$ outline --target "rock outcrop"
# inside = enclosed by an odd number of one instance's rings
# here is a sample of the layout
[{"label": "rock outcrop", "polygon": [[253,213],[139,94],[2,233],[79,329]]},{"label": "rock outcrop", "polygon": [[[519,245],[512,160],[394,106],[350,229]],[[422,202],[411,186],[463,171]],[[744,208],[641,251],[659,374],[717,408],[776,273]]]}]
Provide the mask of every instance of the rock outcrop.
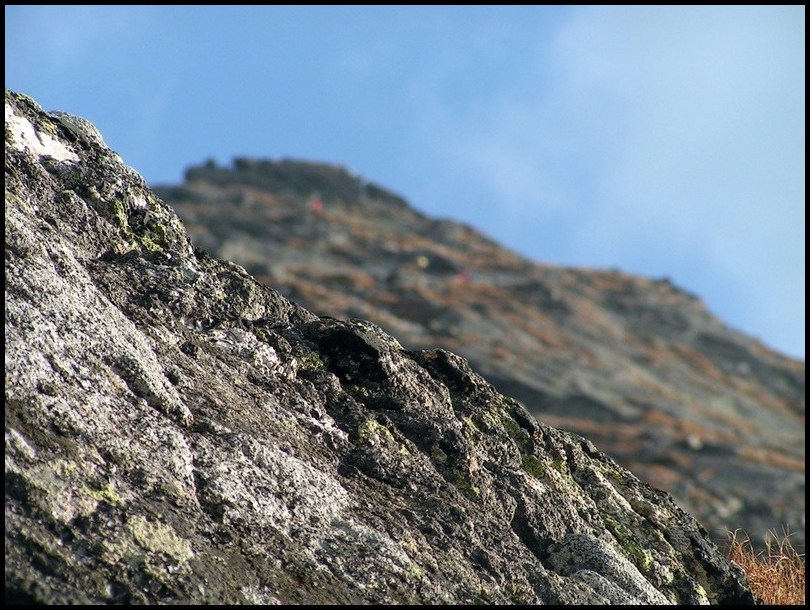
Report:
[{"label": "rock outcrop", "polygon": [[644,480],[667,491],[708,529],[718,544],[726,541],[728,532],[742,528],[758,543],[771,531],[791,531],[793,544],[802,549],[805,537],[805,363],[783,357],[711,316],[699,299],[665,280],[650,280],[617,272],[569,268],[535,263],[513,253],[474,230],[454,222],[429,218],[410,207],[403,199],[338,167],[306,162],[239,159],[231,169],[211,163],[188,170],[184,185],[155,189],[182,217],[195,243],[215,255],[242,264],[250,273],[312,311],[341,318],[358,317],[374,321],[410,349],[446,348],[460,354],[501,392],[518,400],[541,421],[579,433]]},{"label": "rock outcrop", "polygon": [[43,112],[30,98],[6,92],[6,455],[6,603],[660,603],[751,603],[753,599],[741,569],[721,556],[705,531],[666,494],[649,487],[582,438],[535,421],[517,402],[500,394],[458,355],[441,349],[407,350],[372,322],[319,317],[256,281],[237,265],[216,260],[193,248],[179,219],[105,143],[91,124],[69,116]]}]

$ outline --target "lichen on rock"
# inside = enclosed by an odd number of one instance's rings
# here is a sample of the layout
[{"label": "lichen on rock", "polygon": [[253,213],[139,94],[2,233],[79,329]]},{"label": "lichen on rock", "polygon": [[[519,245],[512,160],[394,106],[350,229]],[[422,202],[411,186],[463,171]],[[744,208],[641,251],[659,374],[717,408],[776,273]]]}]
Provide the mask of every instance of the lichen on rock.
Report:
[{"label": "lichen on rock", "polygon": [[408,351],[372,323],[318,317],[255,281],[239,266],[213,259],[192,247],[179,219],[105,144],[94,128],[43,111],[30,98],[6,91],[6,601],[46,603],[420,603],[752,603],[752,597],[742,570],[722,557],[700,526],[665,494],[648,487],[581,438],[538,423],[514,401],[500,395],[460,357],[442,350]]}]

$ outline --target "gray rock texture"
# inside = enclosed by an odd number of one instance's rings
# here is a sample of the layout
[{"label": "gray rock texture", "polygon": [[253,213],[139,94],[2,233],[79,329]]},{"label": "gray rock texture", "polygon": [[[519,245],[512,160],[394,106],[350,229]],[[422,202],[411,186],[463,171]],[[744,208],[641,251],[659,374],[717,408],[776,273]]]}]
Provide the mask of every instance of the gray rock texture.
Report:
[{"label": "gray rock texture", "polygon": [[757,545],[770,532],[791,531],[793,544],[802,549],[805,538],[805,364],[777,353],[723,323],[699,299],[665,279],[652,280],[614,271],[564,267],[533,262],[512,252],[468,226],[425,216],[394,194],[337,166],[290,160],[257,160],[240,158],[229,168],[210,163],[188,169],[183,185],[156,188],[156,192],[179,212],[194,243],[216,256],[240,263],[254,276],[314,312],[341,318],[371,319],[409,349],[443,348],[460,354],[500,392],[514,398],[545,423],[581,434],[646,482],[667,491],[708,529],[716,543],[725,544],[729,531],[744,529]]},{"label": "gray rock texture", "polygon": [[647,486],[580,437],[537,422],[517,402],[498,393],[459,356],[441,349],[407,350],[372,322],[318,317],[253,279],[238,265],[213,259],[192,247],[179,218],[84,123],[44,112],[28,97],[6,92],[6,343],[6,513],[5,601],[48,603],[752,603],[745,575],[718,552],[705,531],[666,494]]}]

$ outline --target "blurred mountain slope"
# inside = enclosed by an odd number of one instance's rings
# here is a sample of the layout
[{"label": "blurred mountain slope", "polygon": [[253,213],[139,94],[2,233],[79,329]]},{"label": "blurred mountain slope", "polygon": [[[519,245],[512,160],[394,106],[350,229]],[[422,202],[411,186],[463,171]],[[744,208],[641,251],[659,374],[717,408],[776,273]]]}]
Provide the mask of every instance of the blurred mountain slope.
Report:
[{"label": "blurred mountain slope", "polygon": [[673,285],[668,279],[653,280],[613,271],[561,267],[537,263],[515,254],[470,227],[448,220],[432,219],[411,207],[403,198],[340,167],[300,161],[270,161],[242,158],[226,169],[211,162],[188,170],[184,185],[156,187],[155,191],[178,211],[196,245],[223,259],[235,261],[261,280],[319,315],[371,319],[412,349],[442,347],[461,354],[502,392],[517,399],[543,422],[582,434],[646,481],[669,492],[721,542],[728,529],[744,528],[755,540],[785,528],[795,533],[794,542],[804,546],[805,474],[804,441],[805,363],[782,356],[725,324],[707,310],[699,298]]}]

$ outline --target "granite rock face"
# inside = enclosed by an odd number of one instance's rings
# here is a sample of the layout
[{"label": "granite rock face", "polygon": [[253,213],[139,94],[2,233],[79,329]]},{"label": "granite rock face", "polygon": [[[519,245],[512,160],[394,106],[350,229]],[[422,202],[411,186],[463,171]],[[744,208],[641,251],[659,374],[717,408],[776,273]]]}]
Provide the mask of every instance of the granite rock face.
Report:
[{"label": "granite rock face", "polygon": [[438,346],[461,354],[501,392],[516,399],[543,422],[581,434],[643,480],[670,493],[709,530],[717,544],[725,542],[728,531],[744,529],[758,543],[772,530],[793,532],[792,542],[802,549],[805,537],[805,363],[786,358],[727,326],[707,310],[699,299],[664,279],[652,280],[616,272],[560,267],[532,262],[511,252],[467,226],[418,213],[401,198],[339,167],[305,162],[237,159],[233,168],[210,163],[188,170],[184,185],[155,189],[182,217],[194,242],[217,256],[238,262],[256,277],[312,311],[341,318],[360,317],[375,322],[412,350]]},{"label": "granite rock face", "polygon": [[649,487],[580,437],[539,423],[513,399],[502,396],[461,357],[441,349],[408,350],[372,322],[318,317],[253,279],[240,266],[214,259],[192,247],[179,218],[82,121],[44,112],[28,97],[6,92],[6,305],[5,602],[70,603],[752,603],[745,575],[718,552],[705,531],[666,494]]}]

